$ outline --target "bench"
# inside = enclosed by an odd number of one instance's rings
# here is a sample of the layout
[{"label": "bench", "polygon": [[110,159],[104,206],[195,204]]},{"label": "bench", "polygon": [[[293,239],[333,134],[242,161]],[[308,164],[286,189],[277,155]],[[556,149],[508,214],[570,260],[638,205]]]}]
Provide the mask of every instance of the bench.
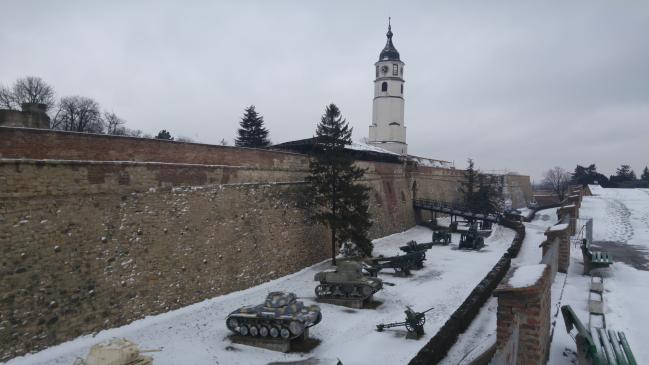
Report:
[{"label": "bench", "polygon": [[583,256],[584,266],[584,274],[588,275],[592,269],[599,268],[605,268],[613,264],[613,258],[611,254],[607,252],[601,251],[591,251],[590,246],[586,238],[582,240],[581,248]]},{"label": "bench", "polygon": [[561,309],[567,331],[570,335],[573,329],[577,329],[574,338],[577,346],[578,360],[578,365],[603,365],[607,364],[618,365],[638,365],[623,332],[619,331],[608,330],[604,328],[593,328],[589,331],[581,322],[569,305],[563,305]]}]

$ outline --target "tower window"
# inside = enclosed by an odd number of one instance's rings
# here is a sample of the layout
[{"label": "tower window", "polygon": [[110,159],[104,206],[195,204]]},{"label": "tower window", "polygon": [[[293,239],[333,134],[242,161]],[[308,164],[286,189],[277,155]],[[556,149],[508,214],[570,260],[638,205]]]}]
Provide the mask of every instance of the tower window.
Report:
[{"label": "tower window", "polygon": [[403,84],[401,84],[401,94],[403,94]]},{"label": "tower window", "polygon": [[388,87],[387,82],[383,82],[381,86],[381,91],[383,92],[387,92]]},{"label": "tower window", "polygon": [[398,76],[398,64],[393,64],[393,76]]}]

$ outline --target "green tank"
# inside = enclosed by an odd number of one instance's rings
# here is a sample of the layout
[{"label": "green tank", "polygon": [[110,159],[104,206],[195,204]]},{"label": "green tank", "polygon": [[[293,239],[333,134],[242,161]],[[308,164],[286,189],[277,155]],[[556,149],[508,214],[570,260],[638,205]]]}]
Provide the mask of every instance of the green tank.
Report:
[{"label": "green tank", "polygon": [[297,299],[295,293],[277,292],[270,292],[263,304],[243,307],[231,312],[226,319],[226,326],[233,332],[242,336],[253,336],[277,338],[288,340],[296,338],[304,334],[306,329],[319,323],[322,318],[320,308],[316,305],[307,306]]},{"label": "green tank", "polygon": [[335,271],[323,271],[316,274],[314,280],[321,283],[315,287],[315,293],[318,299],[347,299],[366,300],[372,297],[372,295],[383,288],[383,283],[381,279],[374,277],[365,276],[362,271],[362,263],[354,261],[339,261]]}]

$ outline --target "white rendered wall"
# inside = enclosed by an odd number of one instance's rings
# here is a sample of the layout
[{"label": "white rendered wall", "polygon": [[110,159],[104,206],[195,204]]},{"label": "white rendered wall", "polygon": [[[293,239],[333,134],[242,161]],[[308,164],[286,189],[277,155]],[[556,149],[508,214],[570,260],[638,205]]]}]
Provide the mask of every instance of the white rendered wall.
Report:
[{"label": "white rendered wall", "polygon": [[[396,61],[380,61],[375,64],[379,71],[378,76],[374,82],[374,95],[372,115],[372,124],[369,129],[369,143],[396,153],[407,154],[406,133],[406,129],[404,123],[404,100],[403,95],[404,89],[403,70],[404,62]],[[384,65],[388,67],[387,74],[381,71]],[[387,83],[387,91],[382,91],[383,83]],[[393,74],[395,63],[397,66],[397,75]]]}]

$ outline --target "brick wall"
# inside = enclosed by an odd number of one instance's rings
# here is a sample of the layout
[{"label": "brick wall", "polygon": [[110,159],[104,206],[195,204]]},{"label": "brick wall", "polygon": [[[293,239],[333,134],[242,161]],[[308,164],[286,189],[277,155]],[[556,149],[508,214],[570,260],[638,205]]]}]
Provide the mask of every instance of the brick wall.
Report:
[{"label": "brick wall", "polygon": [[511,285],[510,280],[519,268],[512,268],[494,293],[498,298],[497,323],[497,357],[501,359],[510,358],[501,351],[507,350],[507,345],[510,341],[510,337],[516,332],[514,326],[518,328],[518,343],[515,347],[516,351],[515,362],[505,364],[536,365],[541,365],[546,363],[548,355],[550,342],[550,288],[552,283],[550,269],[546,264],[541,277],[533,284],[522,287]]}]

